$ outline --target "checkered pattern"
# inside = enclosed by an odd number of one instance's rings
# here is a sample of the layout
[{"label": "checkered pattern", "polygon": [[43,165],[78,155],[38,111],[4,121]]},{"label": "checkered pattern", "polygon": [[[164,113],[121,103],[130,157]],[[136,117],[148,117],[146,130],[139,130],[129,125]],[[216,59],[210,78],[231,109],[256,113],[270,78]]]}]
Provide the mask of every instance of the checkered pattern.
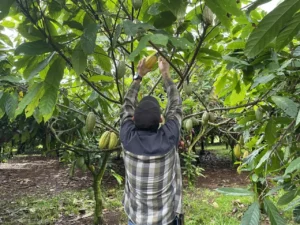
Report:
[{"label": "checkered pattern", "polygon": [[[128,149],[124,149],[124,154],[123,152],[126,174],[125,189],[123,203],[125,211],[132,222],[137,225],[166,225],[174,221],[176,213],[182,213],[182,181],[179,157],[176,144],[172,149],[165,154],[152,156],[144,155],[138,155],[131,153]],[[180,129],[182,116],[181,101],[178,90],[172,81],[169,79],[164,82],[168,96],[168,104],[165,115],[166,121],[170,120],[174,120]],[[137,96],[140,85],[134,81],[125,97],[125,102],[122,108],[121,117],[121,126],[126,121],[132,118],[137,101]]]}]

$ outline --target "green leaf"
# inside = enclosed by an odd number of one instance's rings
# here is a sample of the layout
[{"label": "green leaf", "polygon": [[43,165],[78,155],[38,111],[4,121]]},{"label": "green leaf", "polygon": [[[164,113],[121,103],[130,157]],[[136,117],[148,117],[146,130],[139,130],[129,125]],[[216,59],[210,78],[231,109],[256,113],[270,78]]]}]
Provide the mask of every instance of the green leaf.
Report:
[{"label": "green leaf", "polygon": [[189,42],[186,38],[178,38],[170,36],[169,39],[171,41],[175,48],[180,49],[184,49],[182,50],[188,49],[192,47],[193,47],[193,43]]},{"label": "green leaf", "polygon": [[276,49],[279,50],[283,48],[285,46],[292,41],[293,37],[299,32],[300,28],[300,13],[297,13],[294,17],[279,34],[276,40]]},{"label": "green leaf", "polygon": [[15,112],[18,105],[18,95],[15,93],[8,95],[6,99],[5,106],[5,111],[9,118],[11,119],[15,118]]},{"label": "green leaf", "polygon": [[206,0],[205,2],[206,4],[217,17],[224,26],[228,29],[230,28],[231,22],[231,21],[227,15],[227,11],[223,9],[222,5],[222,1],[221,3],[217,0]]},{"label": "green leaf", "polygon": [[150,35],[147,35],[142,38],[141,39],[137,48],[130,54],[129,58],[132,62],[136,56],[147,46],[148,42],[148,41],[152,41],[155,44],[161,45],[165,46],[168,42],[168,37],[164,35],[160,34],[152,34],[154,35],[148,34]]},{"label": "green leaf", "polygon": [[295,125],[297,127],[300,123],[300,109],[298,113],[298,114]]},{"label": "green leaf", "polygon": [[115,48],[119,38],[121,34],[123,28],[121,24],[118,24],[116,27],[114,34],[113,40],[112,43],[112,47]]},{"label": "green leaf", "polygon": [[98,25],[95,23],[91,24],[88,24],[86,28],[85,27],[84,32],[81,37],[81,41],[80,39],[82,49],[84,52],[84,53],[88,55],[93,53],[96,45],[96,40],[98,28]]},{"label": "green leaf", "polygon": [[243,188],[235,188],[223,187],[225,188],[219,188],[215,190],[218,192],[226,195],[239,196],[253,196],[254,194],[253,192]]},{"label": "green leaf", "polygon": [[15,55],[19,55],[21,54],[28,55],[32,55],[32,56],[36,55],[40,55],[48,52],[52,52],[53,50],[53,48],[46,42],[41,40],[37,40],[39,41],[27,42],[23,43],[17,47],[15,51]]},{"label": "green leaf", "polygon": [[187,5],[187,0],[161,0],[160,3],[167,7],[172,13],[174,16],[180,20],[185,16]]},{"label": "green leaf", "polygon": [[236,16],[240,16],[242,15],[242,11],[237,7],[237,1],[235,0],[217,0],[219,4],[223,9],[224,11],[228,11],[227,12]]},{"label": "green leaf", "polygon": [[129,36],[135,36],[138,32],[150,30],[148,29],[153,29],[155,28],[151,25],[146,23],[142,23],[139,21],[138,21],[135,23],[134,23],[130,20],[125,20],[123,23],[125,35],[126,33]]},{"label": "green leaf", "polygon": [[226,48],[227,49],[233,50],[238,49],[244,49],[246,44],[244,41],[240,40],[235,40],[237,41],[233,41],[229,43],[228,44]]},{"label": "green leaf", "polygon": [[7,16],[9,12],[10,8],[15,1],[16,0],[1,0],[0,9],[0,20],[1,20]]},{"label": "green leaf", "polygon": [[72,62],[73,68],[78,76],[79,75],[86,69],[87,65],[87,56],[83,50],[82,49],[80,43],[78,43],[73,51],[72,58]]},{"label": "green leaf", "polygon": [[[40,100],[44,94],[45,92],[45,84],[43,87],[42,85],[42,89],[41,87],[36,94],[30,102],[25,109],[25,113],[26,117],[27,118],[33,115],[33,114],[36,110],[39,104]],[[42,115],[41,116],[42,118]]]},{"label": "green leaf", "polygon": [[265,138],[267,142],[269,145],[273,145],[274,141],[275,143],[276,137],[276,125],[273,119],[271,118],[270,118],[266,126],[265,131]]},{"label": "green leaf", "polygon": [[259,225],[260,223],[260,209],[259,204],[258,202],[254,202],[247,210],[244,215],[241,222],[241,225]]},{"label": "green leaf", "polygon": [[55,54],[56,53],[53,53],[51,54],[45,59],[37,64],[37,66],[33,67],[34,68],[29,71],[27,71],[27,74],[26,77],[24,72],[24,76],[26,79],[28,81],[36,75],[41,71],[50,63],[52,59]]},{"label": "green leaf", "polygon": [[203,53],[214,57],[217,58],[222,58],[222,57],[221,53],[218,52],[212,49],[206,48],[200,48],[199,53],[199,54]]},{"label": "green leaf", "polygon": [[277,203],[279,205],[285,205],[291,202],[297,195],[298,191],[296,190],[292,190],[286,193],[282,196],[279,199]]},{"label": "green leaf", "polygon": [[20,101],[18,106],[16,110],[15,116],[16,116],[22,113],[25,108],[32,100],[42,87],[43,85],[43,83],[35,83],[29,90],[28,92],[21,101]]},{"label": "green leaf", "polygon": [[298,157],[298,158],[294,160],[290,163],[286,169],[285,174],[286,175],[295,171],[295,170],[299,170],[300,168],[300,157]]},{"label": "green leaf", "polygon": [[288,115],[293,118],[296,118],[298,111],[298,107],[300,105],[296,103],[290,99],[286,97],[276,96],[272,96],[271,98],[276,105],[281,109]]},{"label": "green leaf", "polygon": [[282,218],[278,210],[274,204],[269,199],[265,198],[264,201],[264,208],[269,218],[272,225],[286,225],[286,221]]},{"label": "green leaf", "polygon": [[154,20],[153,25],[156,27],[154,28],[161,29],[166,28],[172,25],[176,20],[176,18],[171,11],[166,11],[162,12],[158,15],[154,17]]},{"label": "green leaf", "polygon": [[252,88],[254,88],[261,84],[265,84],[274,79],[276,77],[272,74],[270,74],[266,76],[257,77],[254,81],[251,87]]},{"label": "green leaf", "polygon": [[20,77],[12,76],[1,76],[0,79],[0,81],[7,81],[13,83],[18,83],[22,82],[22,79]]},{"label": "green leaf", "polygon": [[272,151],[270,150],[266,152],[260,160],[255,169],[259,169],[263,164],[264,163],[269,159],[270,159],[270,158]]},{"label": "green leaf", "polygon": [[95,49],[95,51],[93,55],[94,59],[96,60],[97,64],[101,66],[101,68],[105,71],[110,71],[111,69],[111,65],[110,58],[107,54],[101,47],[97,45]]},{"label": "green leaf", "polygon": [[227,61],[232,62],[243,65],[251,65],[245,61],[242,60],[235,57],[227,56],[223,56],[223,60]]},{"label": "green leaf", "polygon": [[59,58],[54,61],[54,62],[51,66],[48,72],[44,82],[45,92],[44,96],[41,98],[39,106],[40,113],[44,116],[44,120],[46,114],[47,116],[52,113],[56,104],[58,91],[60,85],[60,81],[62,80],[64,73],[65,63],[63,59]]},{"label": "green leaf", "polygon": [[104,81],[109,82],[114,80],[114,78],[109,76],[101,75],[96,75],[98,76],[93,76],[87,79],[92,82]]},{"label": "green leaf", "polygon": [[295,207],[293,211],[293,218],[295,223],[300,223],[300,205],[299,205]]},{"label": "green leaf", "polygon": [[248,57],[254,57],[263,51],[266,46],[277,36],[280,31],[292,17],[294,13],[298,11],[300,7],[300,0],[285,0],[277,7],[263,18],[263,19],[253,31],[250,36],[246,44],[245,53]]},{"label": "green leaf", "polygon": [[252,11],[254,10],[259,6],[266,3],[272,1],[270,0],[257,0],[253,2],[249,8],[248,6],[246,13],[248,14]]}]

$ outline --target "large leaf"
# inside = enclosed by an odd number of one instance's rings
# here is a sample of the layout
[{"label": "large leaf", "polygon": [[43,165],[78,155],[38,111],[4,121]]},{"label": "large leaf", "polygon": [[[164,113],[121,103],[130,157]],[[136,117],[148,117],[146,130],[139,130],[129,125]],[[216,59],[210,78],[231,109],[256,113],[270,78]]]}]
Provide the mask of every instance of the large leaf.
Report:
[{"label": "large leaf", "polygon": [[123,23],[125,35],[126,34],[130,36],[135,36],[138,32],[150,30],[148,29],[153,29],[155,28],[151,25],[146,23],[142,23],[138,21],[135,23],[134,23],[130,20],[125,20]]},{"label": "large leaf", "polygon": [[286,225],[286,221],[283,219],[275,205],[269,199],[265,198],[264,201],[264,208],[270,220],[272,225]]},{"label": "large leaf", "polygon": [[277,96],[273,96],[271,97],[274,103],[288,115],[293,118],[297,117],[298,109],[299,104],[296,103],[290,99],[286,97]]},{"label": "large leaf", "polygon": [[265,138],[268,144],[271,145],[275,142],[276,138],[276,125],[273,119],[271,118],[270,118],[265,129]]},{"label": "large leaf", "polygon": [[297,196],[298,192],[297,190],[292,190],[286,193],[282,196],[279,199],[277,203],[279,205],[285,205],[289,203]]},{"label": "large leaf", "polygon": [[260,168],[267,160],[271,158],[271,155],[272,151],[270,150],[266,152],[260,160],[256,167],[256,169]]},{"label": "large leaf", "polygon": [[88,79],[89,81],[93,82],[104,81],[109,82],[114,80],[114,78],[109,76],[101,75],[96,75],[98,76],[93,76]]},{"label": "large leaf", "polygon": [[16,116],[22,113],[25,108],[32,100],[36,95],[42,87],[43,85],[43,83],[35,83],[29,90],[28,92],[21,101],[20,101],[16,110],[15,116]]},{"label": "large leaf", "polygon": [[87,63],[87,56],[83,50],[82,49],[80,43],[78,43],[73,51],[72,58],[72,62],[73,68],[78,76],[79,75],[86,69]]},{"label": "large leaf", "polygon": [[1,20],[7,16],[9,12],[9,10],[12,5],[15,1],[16,0],[1,0],[0,9],[0,20]]},{"label": "large leaf", "polygon": [[259,225],[260,223],[260,209],[259,204],[258,202],[254,202],[247,210],[244,215],[241,222],[241,225]]},{"label": "large leaf", "polygon": [[279,50],[281,49],[288,44],[299,31],[300,29],[300,13],[297,13],[294,17],[279,34],[276,40],[276,49]]},{"label": "large leaf", "polygon": [[41,87],[30,102],[25,109],[25,113],[26,117],[27,118],[33,115],[33,113],[37,110],[39,109],[37,108],[39,104],[40,100],[44,94],[45,92],[45,85]]},{"label": "large leaf", "polygon": [[187,0],[161,0],[160,2],[169,9],[176,18],[180,20],[183,18],[186,12],[187,4]]},{"label": "large leaf", "polygon": [[49,70],[45,79],[44,84],[45,92],[43,97],[41,98],[39,106],[40,113],[45,117],[44,115],[48,115],[52,113],[56,104],[58,91],[60,85],[60,81],[62,80],[64,73],[65,63],[62,58],[57,58],[51,66]]},{"label": "large leaf", "polygon": [[255,79],[251,87],[252,88],[254,88],[261,84],[265,84],[274,79],[276,77],[272,74],[270,74],[266,76],[262,76],[255,78]]},{"label": "large leaf", "polygon": [[40,55],[49,52],[53,51],[53,49],[47,42],[40,40],[36,41],[30,42],[26,42],[18,46],[15,51],[15,55],[23,54],[26,55]]},{"label": "large leaf", "polygon": [[24,73],[24,78],[25,76],[26,80],[29,80],[39,73],[41,71],[48,65],[55,54],[56,53],[53,53],[51,54],[45,59],[40,62],[35,66],[32,66],[30,70],[25,74],[25,70]]},{"label": "large leaf", "polygon": [[1,76],[0,79],[0,81],[7,81],[13,83],[18,83],[22,82],[22,79],[20,77],[12,76]]},{"label": "large leaf", "polygon": [[86,28],[85,27],[84,32],[81,37],[81,46],[84,52],[88,55],[93,53],[96,45],[96,40],[98,28],[98,26],[95,22],[94,24],[88,24]]},{"label": "large leaf", "polygon": [[163,11],[165,12],[161,12],[159,15],[155,16],[155,18],[153,24],[157,29],[162,29],[171,26],[176,20],[176,18],[171,11]]},{"label": "large leaf", "polygon": [[277,36],[280,31],[292,17],[294,13],[298,11],[300,7],[300,0],[285,0],[277,7],[271,12],[264,17],[262,21],[258,24],[257,28],[253,30],[246,44],[245,53],[248,57],[254,57],[263,51],[266,46]]},{"label": "large leaf", "polygon": [[300,123],[300,111],[299,109],[298,115],[296,121],[295,126],[298,126]]},{"label": "large leaf", "polygon": [[293,211],[293,216],[295,224],[296,223],[300,223],[300,205],[299,205],[295,207]]},{"label": "large leaf", "polygon": [[15,93],[8,95],[6,99],[5,106],[5,111],[9,118],[12,119],[15,117],[15,112],[18,105],[18,95]]},{"label": "large leaf", "polygon": [[231,22],[231,21],[227,15],[227,11],[223,9],[222,4],[223,3],[219,4],[221,3],[217,0],[205,0],[206,4],[217,17],[224,26],[229,29]]},{"label": "large leaf", "polygon": [[286,175],[295,171],[295,170],[299,170],[300,168],[300,157],[298,157],[298,158],[294,160],[290,163],[286,169],[285,174]]},{"label": "large leaf", "polygon": [[144,36],[140,41],[138,47],[130,54],[129,58],[132,62],[136,56],[146,47],[149,41],[151,41],[155,44],[161,45],[165,46],[168,42],[168,37],[162,34],[151,34]]},{"label": "large leaf", "polygon": [[225,188],[219,188],[215,190],[218,192],[226,195],[241,196],[253,196],[254,194],[253,192],[243,188],[235,188],[223,187]]},{"label": "large leaf", "polygon": [[97,64],[101,66],[101,68],[105,71],[110,71],[111,69],[111,65],[110,58],[107,54],[101,47],[97,45],[95,49],[95,51],[93,55],[94,59],[96,60]]}]

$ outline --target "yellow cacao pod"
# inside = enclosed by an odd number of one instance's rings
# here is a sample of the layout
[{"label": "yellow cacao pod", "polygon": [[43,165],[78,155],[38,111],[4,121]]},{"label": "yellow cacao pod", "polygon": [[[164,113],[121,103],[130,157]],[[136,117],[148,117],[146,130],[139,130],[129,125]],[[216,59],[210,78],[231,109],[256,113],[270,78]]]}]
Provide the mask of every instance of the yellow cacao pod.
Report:
[{"label": "yellow cacao pod", "polygon": [[210,116],[208,112],[204,112],[202,116],[202,121],[203,125],[206,125],[208,123]]},{"label": "yellow cacao pod", "polygon": [[192,94],[193,90],[191,85],[188,85],[185,81],[183,84],[183,88],[184,92],[188,95]]},{"label": "yellow cacao pod", "polygon": [[153,69],[152,68],[155,64],[157,62],[157,58],[156,53],[155,53],[147,57],[146,58],[145,63],[145,67],[149,69]]},{"label": "yellow cacao pod", "polygon": [[249,156],[249,152],[247,151],[245,151],[243,155],[243,158],[247,158]]},{"label": "yellow cacao pod", "polygon": [[209,121],[211,122],[215,122],[216,118],[216,115],[214,113],[210,112],[209,115]]},{"label": "yellow cacao pod", "polygon": [[240,145],[238,144],[234,146],[234,154],[236,158],[240,158],[241,156],[241,152]]},{"label": "yellow cacao pod", "polygon": [[263,113],[259,107],[255,112],[255,114],[257,121],[260,121],[263,117]]},{"label": "yellow cacao pod", "polygon": [[102,149],[106,149],[108,146],[110,137],[110,133],[109,131],[105,131],[102,135],[99,140],[99,148]]},{"label": "yellow cacao pod", "polygon": [[141,0],[132,0],[132,4],[135,10],[137,10],[141,8],[143,1]]},{"label": "yellow cacao pod", "polygon": [[125,61],[119,61],[117,68],[117,73],[116,75],[118,78],[119,79],[123,78],[126,72],[126,66]]},{"label": "yellow cacao pod", "polygon": [[112,149],[116,147],[118,142],[118,138],[116,134],[114,132],[110,132],[110,136],[109,141],[108,149]]},{"label": "yellow cacao pod", "polygon": [[86,129],[87,132],[92,132],[95,126],[96,122],[96,116],[93,112],[89,112],[86,119],[86,125],[85,123]]},{"label": "yellow cacao pod", "polygon": [[187,131],[191,131],[193,127],[193,123],[192,119],[187,119],[186,124],[185,122],[185,127]]}]

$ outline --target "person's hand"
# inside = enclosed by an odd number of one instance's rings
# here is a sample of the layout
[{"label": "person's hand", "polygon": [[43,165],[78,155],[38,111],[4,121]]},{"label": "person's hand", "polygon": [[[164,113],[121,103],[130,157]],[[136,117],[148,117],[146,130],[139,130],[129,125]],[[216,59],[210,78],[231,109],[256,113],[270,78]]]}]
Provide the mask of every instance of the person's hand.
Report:
[{"label": "person's hand", "polygon": [[145,62],[146,58],[143,58],[143,59],[139,61],[137,68],[138,74],[143,77],[149,72],[152,70],[145,67]]},{"label": "person's hand", "polygon": [[159,69],[163,77],[170,77],[169,69],[170,67],[169,63],[162,57],[160,56],[158,59],[158,63]]}]

